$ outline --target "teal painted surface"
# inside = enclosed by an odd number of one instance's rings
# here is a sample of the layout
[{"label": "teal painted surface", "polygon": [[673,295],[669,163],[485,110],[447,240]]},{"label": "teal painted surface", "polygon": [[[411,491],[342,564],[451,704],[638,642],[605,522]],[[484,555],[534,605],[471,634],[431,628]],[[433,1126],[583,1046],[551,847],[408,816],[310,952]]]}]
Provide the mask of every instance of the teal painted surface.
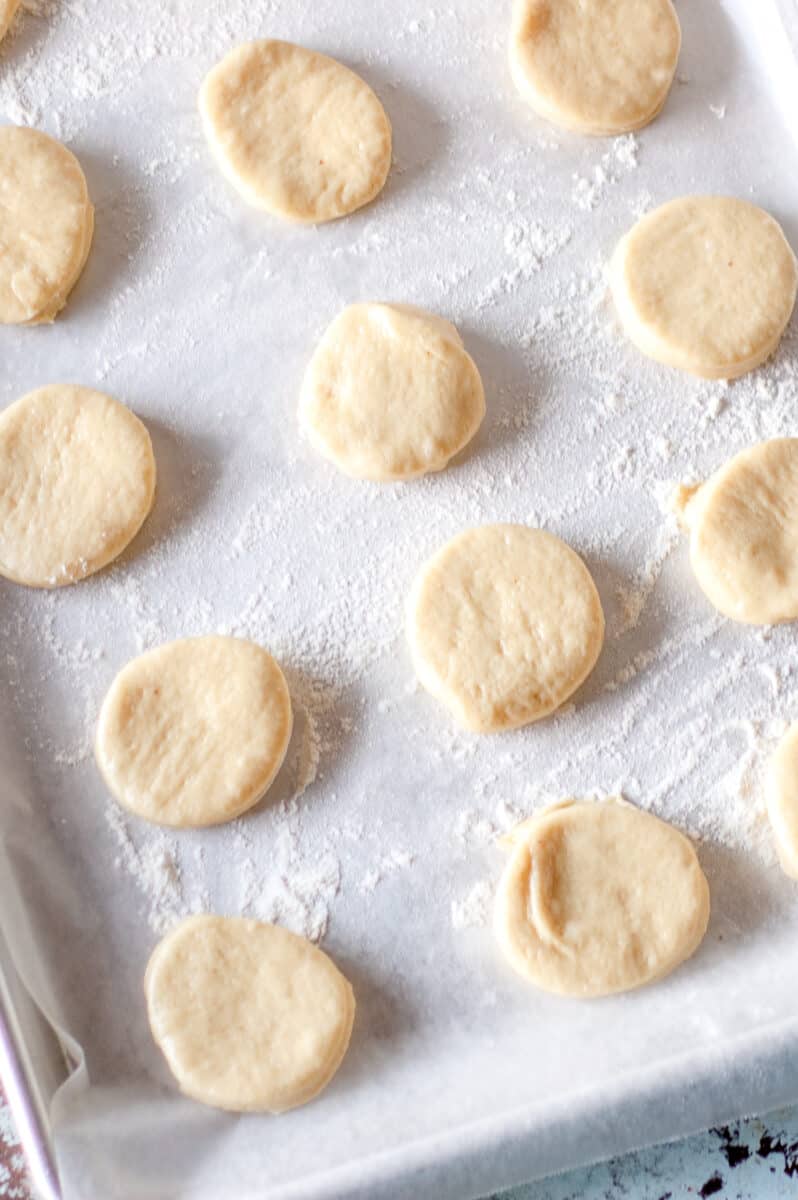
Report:
[{"label": "teal painted surface", "polygon": [[780,1200],[798,1197],[798,1109],[790,1109],[742,1122],[668,1145],[655,1147],[608,1162],[502,1193],[490,1200],[688,1200]]}]

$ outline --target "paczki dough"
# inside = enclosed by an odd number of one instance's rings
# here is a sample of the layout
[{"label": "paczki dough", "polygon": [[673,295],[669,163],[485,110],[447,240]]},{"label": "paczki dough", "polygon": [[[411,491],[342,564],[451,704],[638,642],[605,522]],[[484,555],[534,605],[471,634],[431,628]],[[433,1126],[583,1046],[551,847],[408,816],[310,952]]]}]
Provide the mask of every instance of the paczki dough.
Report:
[{"label": "paczki dough", "polygon": [[759,443],[739,453],[701,485],[680,486],[672,502],[682,524],[690,531],[690,563],[702,591],[720,612],[734,620],[759,626],[798,619],[798,438],[781,438]]},{"label": "paczki dough", "polygon": [[311,1101],[326,1087],[340,1066],[350,1041],[356,1003],[350,984],[326,954],[304,938],[277,926],[247,919],[202,915],[185,919],[160,942],[152,954],[145,975],[145,991],[151,1031],[183,1093],[204,1104],[235,1112],[282,1112]]},{"label": "paczki dough", "polygon": [[391,127],[383,107],[373,91],[358,75],[331,58],[288,42],[265,40],[242,45],[229,52],[208,74],[200,91],[199,104],[206,135],[222,171],[248,202],[279,217],[300,222],[324,222],[348,214],[371,201],[383,188],[391,163]]},{"label": "paczki dough", "polygon": [[679,22],[671,0],[514,0],[510,49],[510,68],[516,87],[525,101],[543,117],[565,128],[592,135],[612,135],[639,129],[649,123],[663,108],[675,72],[681,41]]},{"label": "paczki dough", "polygon": [[447,706],[464,727],[479,732],[501,731],[533,722],[553,712],[580,686],[594,666],[603,644],[604,620],[600,599],[591,575],[578,555],[555,535],[518,525],[500,524],[466,530],[447,544],[419,571],[408,602],[408,634],[416,672],[423,686]]},{"label": "paczki dough", "polygon": [[148,820],[173,827],[201,827],[233,819],[256,804],[271,785],[283,761],[292,731],[292,711],[289,693],[282,671],[269,653],[256,643],[231,637],[209,636],[178,640],[153,649],[128,663],[115,679],[101,707],[96,740],[96,759],[110,790],[123,807]]},{"label": "paczki dough", "polygon": [[151,509],[155,490],[156,468],[149,434],[143,424],[122,404],[103,393],[72,385],[49,385],[25,395],[0,414],[0,574],[27,586],[49,588],[75,583],[100,569],[118,556],[134,537]]},{"label": "paczki dough", "polygon": [[0,41],[2,39],[9,28],[19,6],[20,0],[0,0]]},{"label": "paczki dough", "polygon": [[476,434],[485,412],[484,390],[477,367],[466,352],[457,330],[448,321],[410,306],[364,302],[346,308],[327,329],[306,371],[300,401],[300,420],[314,447],[347,475],[374,480],[402,480],[440,469]]},{"label": "paczki dough", "polygon": [[93,236],[94,212],[83,171],[74,155],[62,144],[38,130],[4,125],[0,130],[0,324],[35,324],[52,321],[65,303],[85,264]]},{"label": "paczki dough", "polygon": [[792,878],[798,880],[798,722],[792,724],[780,742],[770,763],[767,784],[767,810],[780,862],[784,872]]},{"label": "paczki dough", "polygon": [[733,379],[759,366],[776,348],[793,311],[798,283],[798,265],[780,226],[767,212],[745,201],[720,196],[687,196],[665,204],[642,217],[617,246],[610,265],[611,290],[625,334],[646,356],[705,378]]},{"label": "paczki dough", "polygon": [[710,909],[708,885],[690,841],[668,824],[618,799],[600,803],[567,801],[551,807],[513,830],[506,840],[513,852],[499,884],[495,912],[495,934],[512,967],[530,982],[547,991],[574,997],[595,997],[629,990],[665,976],[695,952],[706,931]]}]

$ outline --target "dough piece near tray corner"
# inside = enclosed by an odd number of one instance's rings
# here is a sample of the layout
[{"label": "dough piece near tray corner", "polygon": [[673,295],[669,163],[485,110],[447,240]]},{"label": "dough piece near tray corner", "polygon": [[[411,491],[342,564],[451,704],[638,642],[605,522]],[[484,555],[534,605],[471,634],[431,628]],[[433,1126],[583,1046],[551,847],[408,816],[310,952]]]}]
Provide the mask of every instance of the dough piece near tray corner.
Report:
[{"label": "dough piece near tray corner", "polygon": [[234,1112],[283,1112],[313,1100],[329,1083],[341,1064],[349,1043],[355,1012],[353,988],[329,957],[305,938],[274,925],[248,919],[203,915],[186,918],[156,946],[145,973],[145,992],[151,1031],[183,1093],[204,1104]]},{"label": "dough piece near tray corner", "polygon": [[367,204],[381,191],[390,169],[392,144],[391,125],[378,98],[361,77],[331,58],[288,42],[264,39],[232,49],[208,74],[200,90],[199,105],[208,142],[223,173],[249,203],[287,220],[312,223],[337,219]]},{"label": "dough piece near tray corner", "polygon": [[610,282],[614,301],[625,333],[644,355],[704,378],[732,379],[752,370],[774,353],[793,311],[798,283],[798,264],[780,226],[767,212],[745,201],[723,196],[687,196],[670,201],[643,216],[618,244],[610,263]]},{"label": "dough piece near tray corner", "polygon": [[0,41],[8,30],[19,6],[20,0],[0,0]]},{"label": "dough piece near tray corner", "polygon": [[52,321],[66,302],[86,263],[93,235],[94,213],[83,172],[75,156],[62,144],[39,130],[5,125],[0,128],[0,294],[0,324],[37,324]]},{"label": "dough piece near tray corner", "polygon": [[120,402],[102,393],[80,386],[55,384],[28,393],[0,413],[0,575],[30,587],[53,588],[73,583],[94,573],[116,558],[133,539],[151,509],[155,491],[156,467],[149,434],[141,421]]},{"label": "dough piece near tray corner", "polygon": [[514,0],[510,47],[510,67],[514,82],[523,99],[543,117],[562,127],[597,136],[615,135],[642,128],[656,117],[665,103],[676,69],[681,40],[679,21],[671,0]]},{"label": "dough piece near tray corner", "polygon": [[346,308],[328,327],[307,368],[300,397],[300,421],[314,447],[346,474],[359,478],[383,481],[407,479],[442,469],[475,435],[485,414],[484,390],[480,376],[455,327],[442,318],[410,306],[385,303],[359,303]]},{"label": "dough piece near tray corner", "polygon": [[603,645],[604,617],[598,592],[586,565],[568,545],[552,534],[520,525],[500,524],[468,529],[449,542],[421,569],[414,583],[408,603],[408,635],[417,676],[424,687],[451,710],[460,724],[476,732],[497,732],[534,722],[552,713],[582,684],[593,668]]},{"label": "dough piece near tray corner", "polygon": [[504,839],[512,854],[500,882],[495,907],[495,935],[506,957],[519,974],[541,989],[569,997],[595,997],[630,990],[667,975],[696,951],[706,931],[710,909],[709,887],[690,841],[673,827],[619,799],[600,802],[565,801],[551,806],[516,828]]},{"label": "dough piece near tray corner", "polygon": [[767,810],[780,863],[785,873],[792,878],[798,880],[798,722],[794,722],[789,728],[781,740],[770,762],[767,781]]},{"label": "dough piece near tray corner", "polygon": [[690,536],[690,561],[699,586],[713,605],[725,616],[743,623],[765,625],[798,619],[798,438],[780,438],[758,443],[736,455],[701,485],[681,486],[674,496],[673,507]]},{"label": "dough piece near tray corner", "polygon": [[252,642],[232,637],[211,635],[178,640],[162,645],[132,660],[119,672],[103,702],[99,718],[95,751],[98,765],[113,796],[131,812],[154,823],[174,827],[201,827],[229,821],[254,806],[268,790],[284,760],[292,729],[292,711],[289,690],[279,665],[265,649]]}]

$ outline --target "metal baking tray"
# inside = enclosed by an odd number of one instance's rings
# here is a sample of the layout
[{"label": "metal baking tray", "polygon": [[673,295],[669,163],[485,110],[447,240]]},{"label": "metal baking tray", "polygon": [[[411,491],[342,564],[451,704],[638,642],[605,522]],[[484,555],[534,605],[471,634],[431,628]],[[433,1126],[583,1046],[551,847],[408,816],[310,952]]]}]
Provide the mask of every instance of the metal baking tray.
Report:
[{"label": "metal baking tray", "polygon": [[[514,95],[505,60],[509,5],[373,0],[172,1],[151,12],[131,0],[31,6],[0,53],[0,119],[35,124],[66,140],[84,165],[97,212],[96,240],[83,279],[53,328],[0,331],[0,405],[59,377],[103,388],[129,404],[151,428],[160,472],[156,509],[120,563],[82,585],[47,595],[0,584],[0,1070],[40,1194],[65,1200],[449,1196],[461,1199],[798,1099],[798,903],[769,852],[759,778],[780,726],[798,710],[798,653],[790,627],[758,632],[729,627],[705,607],[659,499],[673,480],[700,477],[751,440],[796,430],[798,337],[794,319],[774,362],[734,385],[700,384],[641,359],[616,329],[601,273],[615,243],[643,208],[690,190],[748,196],[774,213],[798,247],[798,11],[792,0],[678,2],[684,37],[678,80],[660,119],[633,139],[583,140],[545,126]],[[484,921],[484,902],[503,865],[493,834],[549,798],[619,790],[695,834],[712,889],[713,919],[701,953],[662,985],[599,1003],[568,1005],[524,988],[501,962]],[[178,1097],[146,1029],[140,978],[157,933],[182,912],[203,907],[275,918],[316,933],[354,982],[359,1007],[351,1050],[335,1082],[317,1103],[277,1120],[219,1114]],[[462,526],[500,518],[546,525],[587,557],[607,614],[607,643],[593,678],[557,719],[495,740],[462,736],[414,682],[401,631],[403,598],[420,561]],[[263,640],[286,666],[298,721],[287,763],[266,803],[230,828],[171,837],[117,815],[91,762],[91,730],[102,695],[119,667],[147,644],[216,628]],[[396,161],[383,197],[353,218],[314,230],[285,228],[244,207],[212,165],[194,107],[202,75],[230,45],[254,36],[279,36],[327,51],[361,72],[382,98],[394,125]],[[472,449],[440,477],[388,489],[342,479],[298,439],[294,407],[303,368],[321,331],[345,303],[374,297],[418,303],[456,322],[485,379],[489,415]]]}]

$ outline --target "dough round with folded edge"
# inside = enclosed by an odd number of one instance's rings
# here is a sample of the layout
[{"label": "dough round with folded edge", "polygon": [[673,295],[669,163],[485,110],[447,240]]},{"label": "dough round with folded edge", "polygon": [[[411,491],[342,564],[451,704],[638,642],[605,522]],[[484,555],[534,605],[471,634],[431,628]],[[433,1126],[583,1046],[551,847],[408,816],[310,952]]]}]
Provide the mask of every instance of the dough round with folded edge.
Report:
[{"label": "dough round with folded edge", "polygon": [[132,660],[117,675],[101,707],[96,739],[96,759],[110,791],[125,808],[150,821],[173,827],[201,827],[231,820],[256,804],[271,785],[284,759],[293,727],[290,695],[281,669],[269,653],[258,644],[237,638],[211,635],[168,642]]},{"label": "dough round with folded edge", "polygon": [[0,41],[4,37],[11,24],[19,6],[20,0],[0,0]]},{"label": "dough round with folded edge", "polygon": [[791,725],[781,740],[770,762],[766,789],[767,810],[779,859],[784,872],[792,878],[798,880],[798,722]]},{"label": "dough round with folded edge", "polygon": [[83,171],[74,155],[58,141],[35,129],[3,125],[0,129],[0,324],[35,324],[52,321],[63,306],[86,264],[93,234],[94,212]]},{"label": "dough round with folded edge", "polygon": [[798,438],[781,438],[758,443],[735,456],[700,486],[680,487],[673,502],[681,521],[690,532],[690,560],[697,582],[711,603],[725,616],[744,623],[763,625],[798,619]]},{"label": "dough round with folded edge", "polygon": [[42,387],[20,398],[0,414],[0,575],[32,587],[52,588],[73,583],[103,568],[124,550],[138,531],[151,508],[155,490],[156,468],[149,434],[140,420],[122,404],[105,394],[79,386],[59,384]]},{"label": "dough round with folded edge", "polygon": [[514,829],[505,840],[512,853],[500,882],[495,907],[495,935],[512,968],[537,987],[565,996],[593,997],[630,990],[667,975],[696,951],[705,934],[710,912],[709,888],[691,843],[683,834],[659,819],[618,799],[600,803],[568,801],[552,806]]},{"label": "dough round with folded edge", "polygon": [[443,469],[477,432],[485,413],[484,391],[478,369],[466,351],[455,327],[442,318],[403,304],[361,303],[346,308],[328,327],[305,373],[300,402],[300,420],[314,447],[347,475],[374,480],[402,480]]},{"label": "dough round with folded edge", "polygon": [[204,1104],[235,1112],[282,1112],[313,1100],[328,1084],[341,1064],[350,1040],[356,1003],[350,984],[326,954],[304,938],[278,926],[248,919],[203,915],[186,918],[159,943],[152,954],[145,974],[145,991],[151,1031],[183,1093]]},{"label": "dough round with folded edge", "polygon": [[541,719],[557,709],[584,681],[596,663],[604,638],[604,617],[597,589],[585,564],[567,544],[552,534],[520,525],[500,524],[468,529],[449,542],[421,569],[414,583],[408,603],[408,633],[415,669],[422,685],[449,708],[462,725],[477,732],[493,732],[513,728]]},{"label": "dough round with folded edge", "polygon": [[735,378],[756,368],[775,351],[793,311],[798,283],[798,264],[780,226],[767,212],[745,201],[722,196],[689,196],[670,201],[642,217],[618,245],[611,260],[610,279],[613,297],[625,333],[644,355],[705,378]]},{"label": "dough round with folded edge", "polygon": [[654,119],[665,103],[676,69],[681,39],[679,22],[671,0],[514,0],[510,48],[510,68],[516,87],[525,101],[543,117],[558,125],[586,134],[611,135],[640,129]]},{"label": "dough round with folded edge", "polygon": [[383,107],[371,88],[355,73],[329,57],[284,41],[264,40],[244,44],[230,51],[208,74],[200,90],[199,105],[206,135],[221,170],[248,202],[279,217],[298,222],[322,222],[343,216],[370,202],[383,187],[391,164],[391,127]]}]

